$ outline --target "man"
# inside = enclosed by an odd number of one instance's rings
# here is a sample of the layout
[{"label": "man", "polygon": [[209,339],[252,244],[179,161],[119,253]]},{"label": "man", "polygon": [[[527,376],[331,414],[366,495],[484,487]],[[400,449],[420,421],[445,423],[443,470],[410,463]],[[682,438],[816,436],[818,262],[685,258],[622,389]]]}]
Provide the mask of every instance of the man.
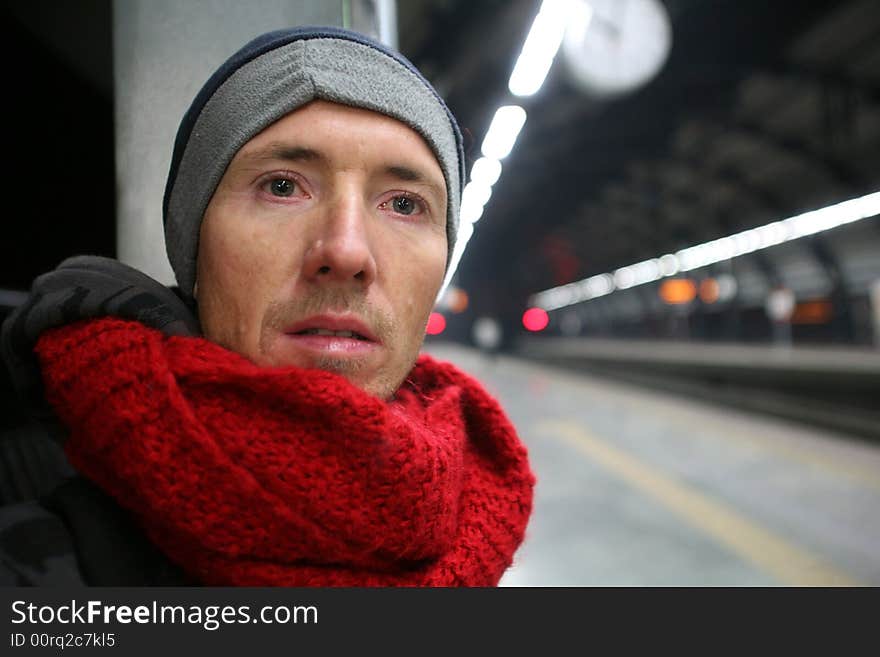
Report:
[{"label": "man", "polygon": [[434,90],[403,57],[355,33],[329,28],[302,28],[269,33],[250,42],[220,67],[194,100],[178,131],[165,197],[166,246],[178,283],[177,295],[130,267],[105,258],[75,257],[35,281],[30,299],[3,326],[3,352],[14,381],[30,404],[50,423],[76,473],[41,500],[7,507],[0,516],[0,551],[7,581],[21,584],[392,585],[495,585],[512,560],[530,515],[534,482],[524,449],[499,406],[477,383],[453,367],[419,355],[427,320],[443,280],[456,235],[465,162],[456,121]]}]

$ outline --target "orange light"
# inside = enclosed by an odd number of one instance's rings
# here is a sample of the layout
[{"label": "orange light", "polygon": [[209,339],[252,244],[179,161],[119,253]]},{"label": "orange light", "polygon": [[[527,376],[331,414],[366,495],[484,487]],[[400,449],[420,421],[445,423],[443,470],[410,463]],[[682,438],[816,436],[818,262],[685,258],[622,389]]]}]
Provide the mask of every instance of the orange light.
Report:
[{"label": "orange light", "polygon": [[547,327],[549,321],[549,317],[546,311],[540,308],[534,307],[525,311],[522,317],[523,326],[528,330],[534,332],[540,331]]},{"label": "orange light", "polygon": [[464,312],[467,308],[469,303],[469,298],[466,292],[459,288],[450,291],[450,297],[448,301],[448,308],[450,312],[457,314]]},{"label": "orange light", "polygon": [[659,289],[660,298],[667,304],[676,305],[690,303],[696,297],[697,291],[696,285],[691,279],[670,279],[663,282]]},{"label": "orange light", "polygon": [[432,312],[427,323],[426,332],[429,335],[439,335],[446,329],[446,322],[445,317],[441,314],[436,312]]},{"label": "orange light", "polygon": [[827,300],[821,299],[802,302],[797,304],[794,309],[790,322],[793,324],[823,324],[827,323],[831,320],[833,313],[833,308],[831,302]]},{"label": "orange light", "polygon": [[720,285],[713,277],[702,280],[699,286],[699,296],[702,301],[707,304],[712,304],[718,301],[720,296]]}]

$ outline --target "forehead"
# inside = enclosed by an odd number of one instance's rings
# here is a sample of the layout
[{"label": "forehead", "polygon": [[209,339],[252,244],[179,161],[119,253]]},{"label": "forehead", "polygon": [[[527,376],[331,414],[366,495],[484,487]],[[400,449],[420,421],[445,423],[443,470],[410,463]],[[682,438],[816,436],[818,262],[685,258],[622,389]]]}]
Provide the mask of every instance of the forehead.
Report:
[{"label": "forehead", "polygon": [[236,155],[236,159],[261,154],[268,146],[292,142],[304,147],[332,154],[336,149],[342,154],[362,153],[383,153],[392,158],[402,156],[420,161],[423,165],[432,169],[442,178],[442,170],[434,152],[419,133],[401,121],[381,113],[322,100],[316,100],[289,113],[262,131],[245,144]]}]

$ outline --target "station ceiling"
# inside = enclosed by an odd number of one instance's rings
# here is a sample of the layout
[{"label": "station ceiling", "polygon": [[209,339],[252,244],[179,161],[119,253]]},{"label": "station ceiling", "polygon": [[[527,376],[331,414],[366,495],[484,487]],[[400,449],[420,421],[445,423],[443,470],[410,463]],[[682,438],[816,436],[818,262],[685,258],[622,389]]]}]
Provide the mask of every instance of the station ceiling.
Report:
[{"label": "station ceiling", "polygon": [[434,82],[471,138],[470,163],[479,156],[480,142],[498,105],[519,101],[529,115],[461,263],[457,282],[469,292],[474,312],[502,316],[520,313],[530,294],[880,189],[880,4],[873,0],[768,2],[761,0],[665,0],[673,32],[673,48],[661,73],[647,85],[624,97],[609,101],[591,99],[578,90],[557,58],[543,87],[533,98],[517,99],[506,89],[511,70],[540,4],[539,0],[425,0],[398,3],[399,47]]},{"label": "station ceiling", "polygon": [[[438,88],[459,120],[470,143],[469,164],[480,155],[480,144],[497,106],[519,101],[529,115],[459,267],[457,283],[470,293],[472,313],[518,318],[530,294],[880,189],[880,2],[871,0],[663,0],[672,24],[672,51],[656,79],[628,96],[601,102],[578,91],[558,58],[541,90],[534,97],[518,100],[506,88],[513,66],[541,0],[401,0],[397,2],[399,47]],[[6,108],[9,125],[40,126],[10,132],[10,148],[19,160],[8,189],[30,189],[35,182],[64,191],[64,213],[81,206],[88,220],[60,221],[57,207],[31,204],[5,230],[0,288],[25,289],[32,278],[74,252],[114,255],[112,67],[111,3],[106,0],[82,0],[75,4],[10,2],[3,11],[10,31],[6,43],[11,87],[23,101]],[[90,167],[66,165],[70,155],[108,154]],[[63,20],[40,20],[47,7],[64,12]],[[46,151],[62,158],[46,171]],[[77,136],[88,135],[88,149]]]}]

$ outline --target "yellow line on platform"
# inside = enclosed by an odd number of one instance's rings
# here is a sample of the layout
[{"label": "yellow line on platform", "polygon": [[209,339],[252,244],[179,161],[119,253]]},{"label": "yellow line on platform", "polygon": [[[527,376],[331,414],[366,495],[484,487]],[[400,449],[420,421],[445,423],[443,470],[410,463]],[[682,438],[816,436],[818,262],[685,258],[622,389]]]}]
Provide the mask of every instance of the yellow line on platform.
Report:
[{"label": "yellow line on platform", "polygon": [[[857,484],[880,491],[880,472],[874,467],[853,464],[829,453],[819,451],[807,444],[800,446],[781,444],[773,440],[773,436],[760,439],[743,429],[741,423],[726,422],[712,417],[702,417],[697,420],[704,431],[710,429],[727,440],[732,440],[743,445],[799,462],[819,471],[846,478]],[[690,428],[695,420],[687,417],[684,413],[659,406],[651,410],[652,415],[669,419],[679,427]]]},{"label": "yellow line on platform", "polygon": [[740,431],[729,431],[726,436],[743,443],[747,443],[758,449],[778,454],[779,456],[805,464],[816,470],[843,477],[857,484],[880,491],[880,478],[876,471],[842,462],[831,456],[818,452],[811,452],[791,446],[775,443],[771,440],[759,440]]},{"label": "yellow line on platform", "polygon": [[[856,483],[880,491],[880,473],[873,459],[866,464],[855,461],[855,457],[842,458],[836,455],[818,450],[808,445],[801,447],[780,444],[771,437],[760,439],[748,433],[754,431],[763,432],[762,423],[790,433],[799,431],[797,427],[784,429],[784,421],[770,415],[750,414],[748,418],[756,423],[747,430],[742,427],[742,421],[734,418],[746,412],[738,411],[731,417],[699,400],[669,392],[661,392],[620,382],[602,381],[601,387],[595,383],[556,367],[529,365],[516,364],[526,376],[540,370],[569,388],[578,387],[594,398],[598,395],[605,395],[604,400],[612,396],[617,403],[621,395],[626,394],[618,391],[625,389],[638,400],[638,411],[673,422],[675,426],[691,428],[696,421],[703,430],[711,430],[719,437],[805,464],[817,470],[834,475],[842,476]],[[806,425],[810,430],[833,435],[832,431],[813,428]],[[833,440],[841,440],[838,435]]]},{"label": "yellow line on platform", "polygon": [[723,502],[712,499],[694,488],[663,473],[599,439],[574,422],[555,420],[539,422],[536,428],[539,432],[560,437],[583,453],[594,462],[648,495],[697,529],[713,538],[725,547],[772,577],[781,584],[793,586],[860,586],[857,582],[845,574],[748,519]]}]

